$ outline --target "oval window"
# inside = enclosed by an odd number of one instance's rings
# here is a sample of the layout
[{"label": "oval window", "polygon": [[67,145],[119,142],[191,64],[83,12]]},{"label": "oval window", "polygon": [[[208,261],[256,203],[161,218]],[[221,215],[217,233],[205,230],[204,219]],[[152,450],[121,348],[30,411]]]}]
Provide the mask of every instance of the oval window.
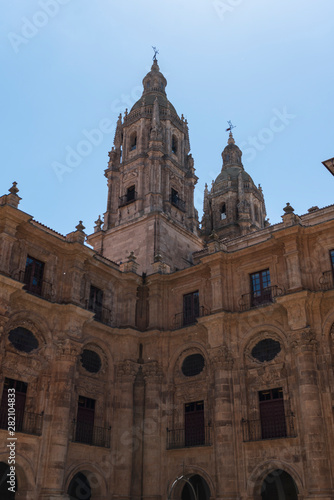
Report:
[{"label": "oval window", "polygon": [[101,364],[102,365],[100,356],[94,351],[88,349],[84,349],[81,355],[81,363],[84,369],[85,368],[88,372],[93,373],[98,373],[101,368]]},{"label": "oval window", "polygon": [[251,355],[260,362],[269,361],[273,360],[278,354],[282,350],[279,342],[269,338],[260,341],[256,345],[251,351]]},{"label": "oval window", "polygon": [[203,356],[200,354],[192,354],[184,359],[182,366],[182,373],[186,376],[188,377],[195,376],[201,373],[203,370],[205,363]]},{"label": "oval window", "polygon": [[21,327],[18,327],[10,331],[8,338],[11,343],[17,350],[28,353],[38,348],[39,344],[37,339],[32,332],[25,328]]}]

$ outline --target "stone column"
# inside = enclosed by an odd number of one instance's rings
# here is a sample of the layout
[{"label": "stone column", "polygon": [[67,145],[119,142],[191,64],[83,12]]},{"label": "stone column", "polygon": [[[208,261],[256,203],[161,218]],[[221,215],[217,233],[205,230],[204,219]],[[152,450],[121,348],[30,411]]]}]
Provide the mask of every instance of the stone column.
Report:
[{"label": "stone column", "polygon": [[117,391],[115,405],[115,424],[113,430],[113,453],[114,461],[113,493],[115,497],[120,497],[124,500],[130,498],[131,492],[132,468],[133,446],[133,421],[134,417],[133,408],[133,398],[134,382],[138,369],[138,364],[128,360],[119,364],[117,368]]},{"label": "stone column", "polygon": [[237,485],[235,452],[233,422],[232,393],[231,389],[233,360],[226,345],[212,351],[213,356],[212,360],[215,372],[215,378],[214,429],[214,433],[212,437],[213,444],[215,448],[217,487],[217,492],[216,499],[230,500],[240,498],[237,494],[238,489]]},{"label": "stone column", "polygon": [[47,458],[44,469],[44,478],[42,484],[47,485],[42,491],[41,499],[50,500],[64,500],[70,499],[64,490],[65,470],[68,448],[68,444],[70,436],[72,419],[70,413],[75,374],[75,365],[80,351],[80,347],[70,340],[66,339],[58,342],[54,374],[51,380],[52,395],[53,403],[51,406],[52,410],[52,415],[44,415],[44,421],[50,420],[49,432],[46,435],[48,442]]},{"label": "stone column", "polygon": [[299,406],[300,410],[299,427],[304,448],[305,463],[306,469],[305,473],[306,483],[306,490],[308,490],[308,495],[305,499],[316,499],[329,500],[333,498],[332,493],[332,481],[328,455],[328,451],[326,443],[325,424],[323,416],[319,385],[317,379],[317,371],[316,358],[317,342],[315,336],[311,330],[305,329],[294,334],[294,339],[292,343],[293,351],[296,367],[299,392]]},{"label": "stone column", "polygon": [[143,430],[144,447],[143,462],[143,499],[157,500],[161,498],[161,459],[162,455],[161,442],[161,392],[162,370],[157,362],[144,364],[143,370],[145,381],[145,412]]}]

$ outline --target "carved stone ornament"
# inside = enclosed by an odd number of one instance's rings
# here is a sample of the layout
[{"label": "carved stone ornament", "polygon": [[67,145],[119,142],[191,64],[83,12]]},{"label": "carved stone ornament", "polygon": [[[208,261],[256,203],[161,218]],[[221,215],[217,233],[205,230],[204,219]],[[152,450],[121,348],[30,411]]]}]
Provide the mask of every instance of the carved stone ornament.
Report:
[{"label": "carved stone ornament", "polygon": [[258,369],[258,374],[264,385],[269,386],[270,386],[275,382],[279,380],[280,380],[280,371],[272,367],[266,366],[262,369]]},{"label": "carved stone ornament", "polygon": [[127,378],[134,379],[138,371],[138,364],[130,360],[126,360],[118,364],[117,369],[117,376],[122,379],[123,378]]},{"label": "carved stone ornament", "polygon": [[57,358],[59,359],[68,360],[72,360],[78,356],[80,352],[80,346],[75,344],[69,339],[63,339],[56,342],[57,350]]},{"label": "carved stone ornament", "polygon": [[316,339],[315,333],[312,330],[308,329],[300,332],[294,336],[294,339],[291,344],[294,349],[298,351],[316,351],[318,346],[318,342]]},{"label": "carved stone ornament", "polygon": [[225,343],[224,345],[218,348],[213,351],[212,350],[212,355],[211,359],[215,369],[232,369],[234,361],[230,351],[229,350]]},{"label": "carved stone ornament", "polygon": [[161,382],[163,377],[163,372],[162,368],[157,361],[152,361],[152,362],[144,364],[142,368],[143,368],[143,374],[146,381],[148,382],[150,381]]}]

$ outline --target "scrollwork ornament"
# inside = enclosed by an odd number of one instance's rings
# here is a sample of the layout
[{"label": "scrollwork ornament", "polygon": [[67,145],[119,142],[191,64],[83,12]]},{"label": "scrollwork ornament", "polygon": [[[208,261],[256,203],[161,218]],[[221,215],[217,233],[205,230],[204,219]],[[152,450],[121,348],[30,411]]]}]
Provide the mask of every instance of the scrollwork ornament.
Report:
[{"label": "scrollwork ornament", "polygon": [[127,379],[134,380],[135,377],[138,371],[138,364],[130,360],[126,360],[118,364],[116,374],[117,372],[117,377],[121,379]]},{"label": "scrollwork ornament", "polygon": [[143,375],[146,381],[150,381],[161,382],[163,377],[163,372],[162,368],[157,361],[154,361],[143,365]]},{"label": "scrollwork ornament", "polygon": [[212,353],[212,357],[211,359],[215,369],[232,369],[234,361],[230,351],[226,345],[223,345],[217,349]]},{"label": "scrollwork ornament", "polygon": [[58,359],[67,360],[72,360],[78,356],[80,352],[80,346],[76,345],[69,339],[63,339],[56,342],[57,348],[57,357]]},{"label": "scrollwork ornament", "polygon": [[316,336],[314,332],[312,330],[308,329],[307,330],[303,330],[296,335],[294,340],[292,342],[292,348],[296,350],[297,351],[312,351],[316,352],[318,347],[318,341],[316,340]]}]

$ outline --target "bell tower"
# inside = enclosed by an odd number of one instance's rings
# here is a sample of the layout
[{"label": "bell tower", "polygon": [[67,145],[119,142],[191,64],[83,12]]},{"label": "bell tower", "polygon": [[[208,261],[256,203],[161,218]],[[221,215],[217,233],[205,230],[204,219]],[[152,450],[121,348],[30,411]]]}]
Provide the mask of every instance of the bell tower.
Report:
[{"label": "bell tower", "polygon": [[138,265],[138,272],[153,273],[156,267],[155,262],[162,262],[172,270],[188,267],[191,263],[192,253],[203,248],[199,234],[198,215],[194,205],[194,189],[197,179],[190,149],[188,125],[183,116],[179,117],[175,109],[167,98],[165,89],[168,82],[160,71],[155,55],[151,71],[143,78],[143,92],[141,97],[134,105],[131,110],[118,118],[113,147],[109,154],[109,162],[105,174],[108,180],[108,192],[107,209],[104,215],[104,224],[98,221],[93,234],[88,237],[88,241],[95,249],[106,257],[118,263],[125,262],[132,251]]},{"label": "bell tower", "polygon": [[221,172],[213,183],[210,192],[206,184],[204,195],[204,204],[202,224],[203,236],[207,237],[214,232],[220,238],[232,238],[243,235],[264,228],[267,223],[265,219],[266,215],[266,209],[261,186],[256,187],[250,175],[245,171],[241,160],[242,152],[236,144],[231,131],[230,131],[228,142],[222,153],[223,164]]}]

